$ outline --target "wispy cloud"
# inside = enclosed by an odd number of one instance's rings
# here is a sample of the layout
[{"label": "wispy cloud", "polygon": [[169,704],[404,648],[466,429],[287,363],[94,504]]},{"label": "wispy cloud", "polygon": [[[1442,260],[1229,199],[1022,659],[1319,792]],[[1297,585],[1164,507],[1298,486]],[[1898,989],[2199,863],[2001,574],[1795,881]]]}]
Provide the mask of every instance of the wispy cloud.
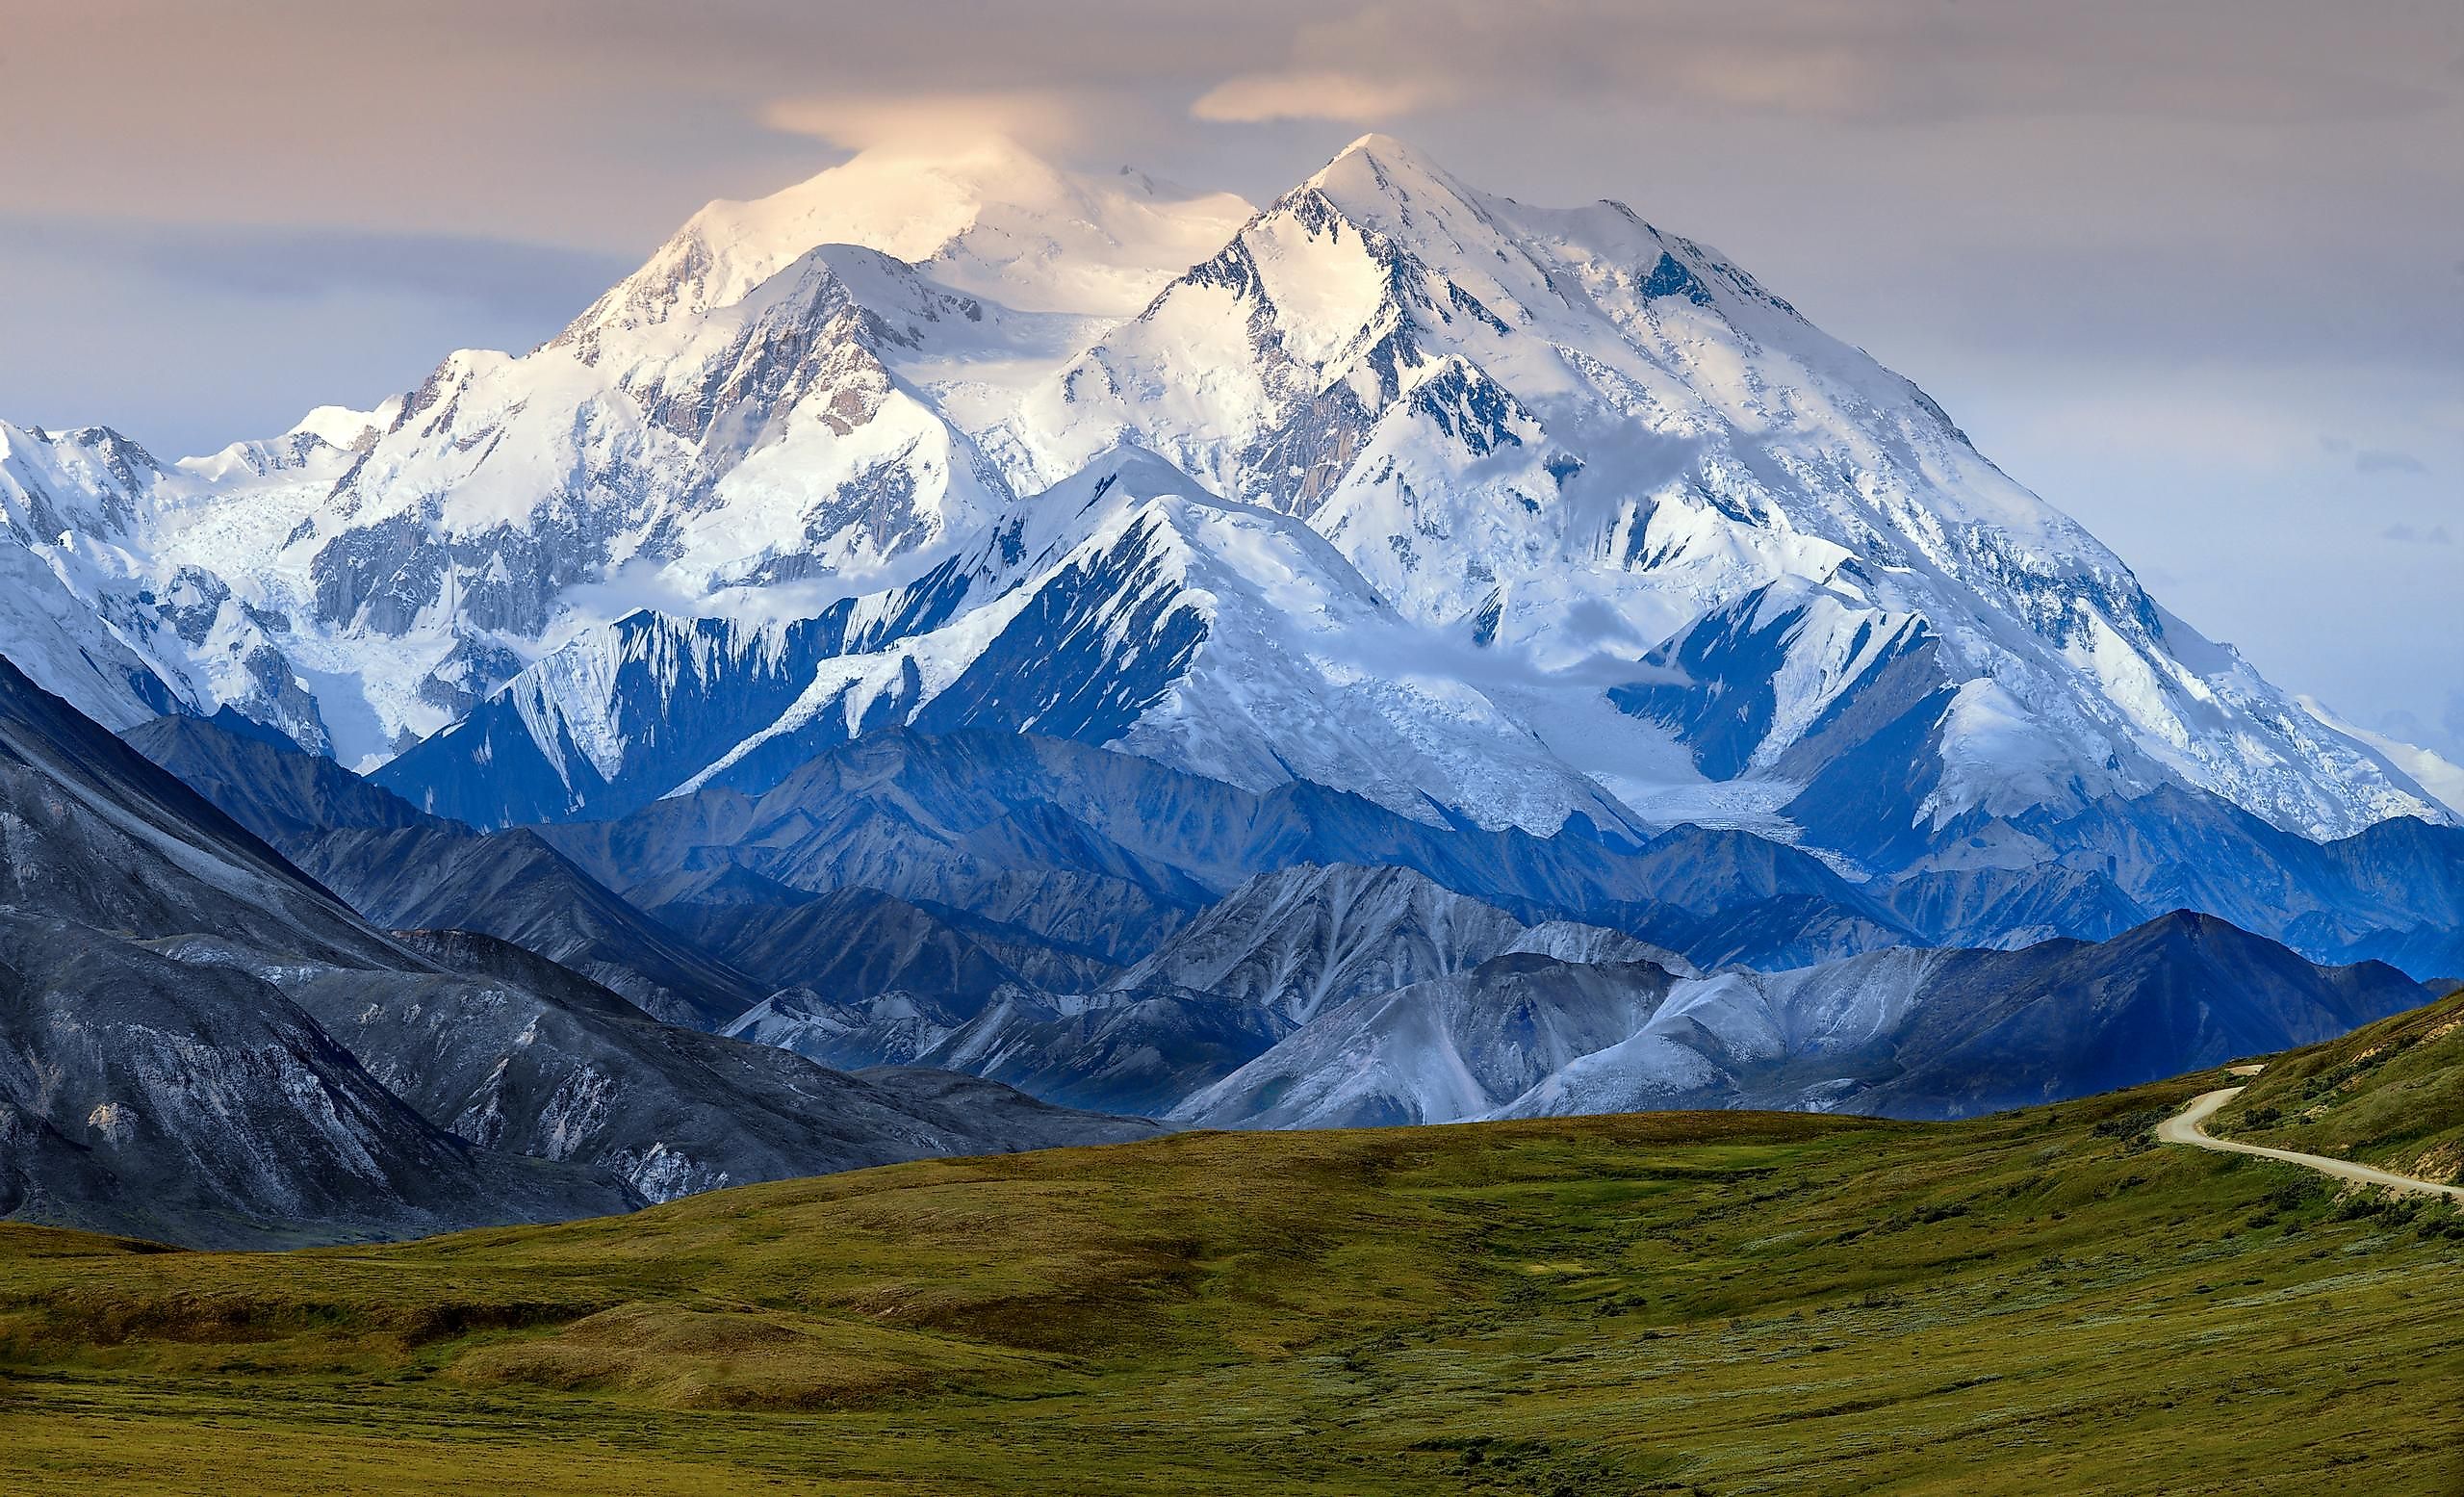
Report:
[{"label": "wispy cloud", "polygon": [[2353,466],[2357,472],[2366,475],[2394,474],[2425,474],[2428,467],[2419,458],[2407,452],[2392,450],[2372,448],[2359,450],[2353,453]]},{"label": "wispy cloud", "polygon": [[1249,122],[1309,117],[1358,122],[1408,113],[1435,101],[1540,97],[1625,106],[1637,98],[1784,117],[1902,122],[2062,115],[2121,116],[2241,123],[2380,117],[2436,109],[2443,98],[2436,68],[2415,58],[2401,69],[2345,65],[2343,53],[2297,53],[2294,39],[2315,23],[2300,7],[2257,0],[2227,6],[2130,7],[2087,0],[2069,7],[1993,7],[1991,15],[1956,13],[1933,0],[1530,0],[1509,7],[1479,0],[1379,0],[1296,26],[1280,66],[1239,71],[1198,97],[1197,119]]},{"label": "wispy cloud", "polygon": [[2349,438],[2328,435],[2321,438],[2320,447],[2330,457],[2348,462],[2354,472],[2365,476],[2426,474],[2428,465],[2411,452],[2390,448],[2359,445]]},{"label": "wispy cloud", "polygon": [[284,301],[376,291],[468,305],[492,315],[572,314],[629,268],[629,258],[598,251],[472,236],[314,227],[234,225],[0,215],[0,250],[15,257],[71,259],[86,267],[111,263],[194,291]]},{"label": "wispy cloud", "polygon": [[1395,122],[1447,98],[1447,87],[1437,79],[1373,78],[1350,71],[1305,69],[1246,74],[1226,80],[1199,97],[1191,108],[1192,116],[1205,121],[1245,123],[1298,119],[1321,119],[1365,124]]},{"label": "wispy cloud", "polygon": [[1065,152],[1082,143],[1087,133],[1086,104],[1060,90],[994,90],[982,91],[877,93],[853,91],[775,100],[762,107],[761,121],[771,129],[816,138],[850,150],[940,152],[995,136],[1046,151]]}]

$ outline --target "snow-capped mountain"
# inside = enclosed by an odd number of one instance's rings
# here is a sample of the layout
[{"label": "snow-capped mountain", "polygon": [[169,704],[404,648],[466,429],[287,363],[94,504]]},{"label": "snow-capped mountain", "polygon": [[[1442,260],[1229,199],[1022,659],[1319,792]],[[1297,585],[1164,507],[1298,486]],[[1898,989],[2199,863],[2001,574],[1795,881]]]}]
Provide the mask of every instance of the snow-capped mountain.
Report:
[{"label": "snow-capped mountain", "polygon": [[[861,157],[762,203],[714,203],[553,341],[521,357],[476,349],[453,353],[418,388],[369,413],[323,408],[284,437],[167,466],[103,427],[57,437],[10,428],[1,492],[14,548],[0,564],[32,578],[4,642],[44,677],[121,724],[172,706],[231,706],[357,765],[373,764],[448,724],[540,654],[648,599],[691,613],[772,620],[807,614],[835,596],[906,581],[982,533],[1012,493],[941,407],[1007,406],[1000,391],[1064,360],[1237,227],[1250,209],[1236,197],[1184,194],[1134,174],[1081,180],[1005,148],[935,163]],[[1014,288],[1022,306],[987,298],[975,287]]]},{"label": "snow-capped mountain", "polygon": [[[1102,342],[1037,387],[989,448],[1048,477],[1124,439],[1151,447],[1224,495],[1308,519],[1406,620],[1563,668],[1637,642],[1671,669],[1624,687],[1621,708],[1680,734],[1703,773],[1794,789],[1864,741],[1888,735],[1920,765],[1900,808],[1931,821],[2186,781],[2311,835],[2337,835],[2390,814],[2432,813],[2433,800],[2374,751],[2320,725],[2239,659],[2159,608],[2111,551],[1994,468],[1915,386],[1824,333],[1714,250],[1652,227],[1620,204],[1539,210],[1472,189],[1395,141],[1373,135],[1355,143]],[[1529,727],[1576,758],[1586,731],[1555,721],[1551,703],[1527,711]],[[1585,764],[1648,809],[1649,777],[1608,762]]]},{"label": "snow-capped mountain", "polygon": [[[226,699],[251,704],[270,717],[276,703],[248,689],[264,676],[277,693],[290,680],[251,635],[245,613],[226,617],[227,588],[200,569],[175,569],[158,594],[132,596],[125,581],[141,564],[133,554],[152,521],[151,499],[167,475],[151,455],[116,433],[97,426],[59,434],[0,423],[0,649],[24,671],[93,719],[120,729],[167,712]],[[201,693],[188,667],[192,657],[218,688]]]},{"label": "snow-capped mountain", "polygon": [[2154,603],[2112,552],[1995,469],[1915,386],[1814,327],[1732,263],[1612,203],[1546,211],[1475,190],[1391,139],[1369,136],[1264,211],[1124,175],[1079,178],[1003,146],[942,162],[866,155],[760,202],[713,204],[552,341],[522,356],[465,350],[378,411],[321,410],[283,438],[166,466],[109,433],[9,434],[7,566],[27,575],[3,645],[110,720],[227,706],[362,766],[428,809],[487,824],[618,813],[710,785],[760,794],[819,748],[888,726],[1024,730],[1114,747],[1253,790],[1314,780],[1426,823],[1553,832],[1575,818],[1626,837],[1679,819],[1748,827],[1873,869],[1960,859],[1979,819],[2069,814],[2169,786],[2210,793],[2309,838],[2445,810],[2384,752],[2309,712]]}]

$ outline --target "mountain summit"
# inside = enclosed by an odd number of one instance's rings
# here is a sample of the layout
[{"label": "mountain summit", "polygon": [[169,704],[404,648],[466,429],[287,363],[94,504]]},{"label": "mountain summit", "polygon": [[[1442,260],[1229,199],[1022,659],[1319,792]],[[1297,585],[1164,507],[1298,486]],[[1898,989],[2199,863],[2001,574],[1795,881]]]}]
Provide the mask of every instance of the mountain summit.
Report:
[{"label": "mountain summit", "polygon": [[1220,245],[1254,210],[1235,194],[1184,193],[1125,168],[1111,177],[1087,176],[1058,168],[1007,140],[995,138],[958,153],[924,156],[871,150],[764,199],[712,202],[694,216],[643,268],[613,289],[576,324],[588,329],[623,320],[698,314],[733,303],[815,247],[831,244],[862,246],[914,266],[944,286],[1025,311],[1115,319],[1134,313],[1163,282]]}]

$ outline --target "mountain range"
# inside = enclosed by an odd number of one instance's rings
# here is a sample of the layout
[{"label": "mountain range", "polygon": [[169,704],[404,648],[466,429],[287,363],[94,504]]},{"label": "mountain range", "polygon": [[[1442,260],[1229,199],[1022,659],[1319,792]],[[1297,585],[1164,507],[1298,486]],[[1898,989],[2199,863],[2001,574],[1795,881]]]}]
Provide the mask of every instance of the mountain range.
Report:
[{"label": "mountain range", "polygon": [[[425,816],[374,786],[336,794],[331,762],[216,721],[162,720],[131,732],[200,793],[281,833],[311,815],[426,826],[406,853],[342,829],[290,830],[283,844],[371,909],[395,896],[404,858],[455,875],[420,882],[423,914],[456,932],[397,938],[593,987],[546,955],[639,979],[644,970],[723,973],[679,1020],[868,1076],[888,1066],[972,1076],[1067,1106],[1218,1126],[1348,1125],[1663,1107],[1772,1107],[1947,1118],[2066,1097],[2327,1038],[2423,1002],[2425,987],[2384,963],[2324,968],[2217,917],[2177,911],[2094,942],[2057,937],[2007,949],[1927,946],[1815,860],[1741,833],[1682,829],[1632,850],[1467,829],[1440,833],[1354,800],[1348,845],[1389,836],[1382,865],[1312,861],[1348,811],[1290,807],[1111,754],[1035,736],[883,733],[820,756],[758,801],[722,790],[659,803],[620,821],[484,832]],[[629,912],[589,947],[571,944],[574,920],[540,917],[568,904]],[[516,1026],[519,1011],[453,1028]],[[448,1006],[413,996],[433,1026]]]},{"label": "mountain range", "polygon": [[[2327,1036],[2419,1002],[2419,980],[2464,970],[2464,831],[2419,757],[2348,733],[2161,607],[2110,549],[1996,468],[1915,385],[1831,336],[1722,254],[1611,203],[1544,210],[1475,188],[1399,141],[1369,135],[1263,208],[1123,172],[1076,175],[1001,142],[943,159],[867,153],[765,200],[713,203],[548,343],[521,354],[464,349],[373,410],[321,407],[283,435],[166,463],[109,428],[0,428],[0,684],[28,743],[6,909],[28,1007],[7,1124],[34,1144],[10,1200],[99,1225],[205,1238],[270,1231],[313,1159],[331,1235],[608,1208],[798,1170],[1151,1128],[1426,1121],[1641,1106],[1793,1106],[1940,1117],[2053,1098]],[[84,970],[143,1034],[286,1059],[249,1083],[253,1123],[211,1144],[148,1041],[91,1045],[51,1090]],[[170,1129],[221,1217],[138,1215],[143,1128]]]}]

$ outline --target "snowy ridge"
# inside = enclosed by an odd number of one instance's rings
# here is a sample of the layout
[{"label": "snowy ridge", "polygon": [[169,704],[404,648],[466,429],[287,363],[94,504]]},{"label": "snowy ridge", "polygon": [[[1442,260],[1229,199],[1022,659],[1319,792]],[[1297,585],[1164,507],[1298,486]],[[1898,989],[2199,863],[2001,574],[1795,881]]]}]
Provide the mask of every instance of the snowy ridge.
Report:
[{"label": "snowy ridge", "polygon": [[[0,424],[0,651],[39,683],[109,727],[128,727],[167,711],[203,710],[227,701],[319,744],[313,710],[268,633],[267,621],[205,568],[158,565],[148,557],[149,536],[161,526],[163,493],[182,477],[107,426],[55,433]],[[309,437],[259,445],[231,454],[253,477],[297,468],[321,443]]]},{"label": "snowy ridge", "polygon": [[818,245],[860,245],[922,268],[944,285],[1030,311],[1092,317],[1122,316],[1136,310],[1164,281],[1210,252],[1251,215],[1250,206],[1234,195],[1183,194],[1125,169],[1110,179],[1065,173],[1007,141],[992,140],[948,158],[918,158],[892,151],[869,152],[770,197],[754,202],[715,201],[697,213],[641,270],[612,290],[578,320],[569,338],[691,315],[732,303]]},{"label": "snowy ridge", "polygon": [[[244,640],[253,669],[236,679],[226,637],[158,651],[123,637],[184,705],[232,705],[369,766],[453,722],[487,691],[576,633],[653,601],[674,610],[778,619],[918,574],[1009,502],[1008,484],[939,404],[979,405],[1068,355],[1248,216],[1238,198],[1178,195],[1135,176],[1079,180],[1004,147],[943,163],[863,157],[759,204],[714,204],[557,339],[524,356],[471,349],[449,355],[421,387],[369,411],[320,407],[285,435],[165,468],[126,442],[33,489],[50,497],[39,524],[13,526],[21,541],[56,547],[63,531],[116,548],[107,564],[55,569],[87,609],[142,615],[187,572],[279,625],[280,641]],[[85,700],[123,723],[159,710],[90,685]],[[61,660],[59,683],[74,686],[79,650],[38,646],[31,622],[23,654]],[[969,285],[1025,295],[1026,311],[979,296]]]},{"label": "snowy ridge", "polygon": [[[730,705],[730,731],[706,739],[706,759],[663,768],[653,796],[722,783],[757,792],[813,750],[891,722],[938,731],[989,727],[1107,743],[1252,790],[1303,779],[1355,792],[1423,821],[1444,824],[1450,807],[1491,824],[1539,823],[1552,831],[1578,813],[1603,827],[1639,824],[1595,783],[1571,769],[1390,612],[1323,539],[1285,515],[1216,500],[1150,454],[1124,451],[1014,509],[982,551],[945,565],[906,589],[843,601],[824,616],[832,641],[808,638],[763,658],[807,672],[802,686],[757,720]],[[667,703],[677,670],[654,664],[634,639],[699,627],[717,644],[736,637],[724,626],[635,617],[584,635],[516,679],[474,718],[388,765],[380,781],[433,808],[449,786],[487,779],[494,734],[508,705],[572,791],[566,744],[609,783],[628,771],[619,716],[678,726]],[[741,687],[753,674],[738,644],[697,655]],[[452,812],[494,825],[532,807],[457,805]],[[633,659],[651,669],[624,703],[611,687]],[[587,794],[577,804],[543,808],[552,815],[614,809]]]}]

